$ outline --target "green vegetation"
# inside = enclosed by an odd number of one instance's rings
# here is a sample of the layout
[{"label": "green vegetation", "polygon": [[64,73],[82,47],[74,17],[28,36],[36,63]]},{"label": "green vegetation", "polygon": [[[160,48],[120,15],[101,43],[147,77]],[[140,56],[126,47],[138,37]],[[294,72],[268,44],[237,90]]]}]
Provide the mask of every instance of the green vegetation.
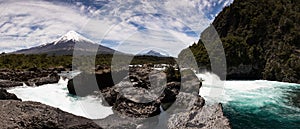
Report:
[{"label": "green vegetation", "polygon": [[[13,54],[1,54],[0,57],[0,69],[6,68],[11,69],[19,69],[40,68],[49,68],[60,67],[71,68],[72,66],[73,57],[69,55],[54,56],[50,56],[46,54],[35,55]],[[124,61],[131,61],[128,59],[132,59],[131,64],[163,64],[161,63],[168,64],[175,64],[175,59],[170,57],[162,57],[142,56],[138,56],[134,57],[127,55],[121,55],[122,60],[117,63],[123,64],[121,63],[127,63]],[[90,66],[87,64],[91,61],[94,61],[95,65],[108,66],[108,68],[111,64],[111,62],[113,55],[97,55],[95,59],[95,57],[84,56],[78,57],[81,59],[75,64],[79,63],[80,66]]]},{"label": "green vegetation", "polygon": [[[263,79],[293,82],[300,82],[300,13],[300,0],[236,0],[229,7],[225,7],[221,13],[217,16],[212,25],[217,31],[222,41],[226,56],[228,72],[230,72],[230,68],[237,67],[242,64],[252,66],[252,75]],[[210,65],[208,55],[202,41],[200,39],[198,43],[191,46],[189,48],[195,56],[196,60],[200,66],[206,66],[209,70]],[[180,53],[179,58],[181,60],[188,59],[187,54],[188,49],[185,49]],[[205,30],[201,35],[207,35]]]},{"label": "green vegetation", "polygon": [[67,67],[71,64],[72,60],[72,57],[70,56],[47,56],[46,54],[38,55],[24,55],[22,54],[18,55],[12,54],[9,54],[5,55],[1,55],[0,58],[0,68],[17,69],[27,69],[36,67],[37,68],[48,68],[60,66]]}]

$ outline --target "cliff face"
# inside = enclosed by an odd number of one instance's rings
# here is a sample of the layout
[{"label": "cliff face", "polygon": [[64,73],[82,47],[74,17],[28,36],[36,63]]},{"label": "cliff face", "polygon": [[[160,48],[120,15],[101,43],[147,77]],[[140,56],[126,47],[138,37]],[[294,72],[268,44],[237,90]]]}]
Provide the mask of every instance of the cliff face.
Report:
[{"label": "cliff face", "polygon": [[[225,7],[221,13],[217,16],[210,27],[214,27],[218,33],[222,42],[225,52],[227,64],[227,79],[263,79],[289,82],[300,83],[300,28],[299,24],[300,18],[300,1],[294,0],[235,0],[229,7]],[[205,48],[200,38],[198,43],[189,47],[193,53],[199,65],[210,68],[210,62]],[[186,58],[187,48],[179,54],[179,60],[184,61]],[[206,29],[201,35],[201,37],[207,33]]]}]

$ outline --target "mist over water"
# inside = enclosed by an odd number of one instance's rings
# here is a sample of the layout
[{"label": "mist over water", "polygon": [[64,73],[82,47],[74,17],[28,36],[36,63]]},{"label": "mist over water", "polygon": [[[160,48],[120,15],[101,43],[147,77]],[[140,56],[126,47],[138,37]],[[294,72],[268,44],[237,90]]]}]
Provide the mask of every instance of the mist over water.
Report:
[{"label": "mist over water", "polygon": [[[250,81],[224,81],[223,86],[218,85],[214,85],[214,83],[219,84],[220,80],[216,75],[209,73],[205,73],[196,75],[204,80],[202,88],[200,90],[200,95],[203,96],[208,104],[213,103],[220,102],[223,104],[224,110],[225,115],[230,119],[231,124],[234,129],[262,129],[266,128],[279,129],[287,128],[291,129],[295,129],[300,127],[300,109],[299,105],[300,93],[300,84],[295,84],[287,83],[271,81],[260,80]],[[211,97],[211,91],[217,89],[222,90],[218,97]]]},{"label": "mist over water", "polygon": [[101,99],[94,96],[81,97],[75,96],[69,94],[67,88],[67,84],[68,80],[59,79],[61,80],[56,84],[48,84],[37,87],[30,87],[26,86],[10,89],[7,91],[15,94],[24,101],[33,101],[40,102],[44,104],[59,108],[60,109],[67,112],[92,119],[97,119],[104,118],[111,114],[113,114],[111,107],[106,107],[101,104],[102,100]]}]

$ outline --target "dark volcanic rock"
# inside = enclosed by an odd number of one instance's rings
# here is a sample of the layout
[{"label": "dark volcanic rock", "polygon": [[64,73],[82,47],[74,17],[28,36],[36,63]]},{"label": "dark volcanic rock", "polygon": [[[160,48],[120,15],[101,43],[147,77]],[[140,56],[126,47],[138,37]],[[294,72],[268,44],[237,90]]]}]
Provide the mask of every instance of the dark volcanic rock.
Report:
[{"label": "dark volcanic rock", "polygon": [[22,100],[20,99],[14,94],[7,92],[7,90],[6,89],[2,89],[1,87],[0,92],[0,100]]},{"label": "dark volcanic rock", "polygon": [[122,96],[120,96],[117,100],[113,107],[114,110],[119,113],[126,116],[130,117],[141,118],[145,118],[155,116],[159,114],[160,112],[160,107],[159,109],[160,103],[156,101],[144,103],[139,103],[132,101],[126,97]]},{"label": "dark volcanic rock", "polygon": [[180,92],[176,97],[176,101],[173,102],[171,106],[167,110],[165,109],[168,113],[176,113],[180,112],[189,111],[195,109],[195,110],[200,109],[204,106],[205,102],[204,98],[198,95],[194,95],[189,93]]},{"label": "dark volcanic rock", "polygon": [[199,129],[197,128],[206,129],[229,129],[231,128],[229,122],[227,118],[223,115],[222,106],[221,104],[216,104],[218,105],[209,106],[205,106],[199,110],[199,109],[179,113],[171,115],[170,119],[168,121],[168,128],[171,129]]},{"label": "dark volcanic rock", "polygon": [[[167,128],[172,129],[196,129],[200,128],[219,129],[224,129],[231,128],[228,119],[223,115],[222,106],[221,104],[212,106],[205,106],[205,100],[199,94],[199,90],[202,84],[196,75],[190,70],[182,70],[181,73],[182,79],[180,92],[176,95],[176,100],[170,105],[166,105],[169,107],[165,107],[163,102],[162,105],[166,113],[170,115],[168,121]],[[177,84],[173,84],[172,87],[179,87],[175,85]]]},{"label": "dark volcanic rock", "polygon": [[38,86],[46,84],[56,83],[58,82],[60,78],[57,74],[58,73],[55,73],[51,74],[46,77],[37,78],[29,79],[26,83],[26,85],[32,86],[34,85]]},{"label": "dark volcanic rock", "polygon": [[125,77],[122,81],[111,88],[114,91],[111,93],[117,93],[117,95],[110,95],[111,96],[118,97],[110,100],[116,100],[113,104],[113,109],[118,113],[128,117],[143,118],[153,117],[154,116],[159,115],[160,111],[160,96],[163,92],[163,90],[166,86],[166,74],[160,71],[154,70],[150,68],[139,68],[135,69],[130,69],[129,76]]},{"label": "dark volcanic rock", "polygon": [[21,86],[24,84],[21,82],[6,80],[0,80],[0,87],[3,88],[7,88],[12,87]]},{"label": "dark volcanic rock", "polygon": [[24,102],[12,100],[1,100],[0,103],[0,115],[1,113],[0,120],[0,124],[1,128],[5,129],[9,128],[28,129],[32,129],[37,128],[35,129],[48,128],[63,129],[67,128],[71,129],[78,129],[85,128],[96,129],[101,128],[91,120],[81,117],[73,115],[52,107],[36,102],[30,102],[28,101]]},{"label": "dark volcanic rock", "polygon": [[19,70],[1,69],[0,72],[0,78],[1,82],[0,86],[3,87],[9,87],[22,86],[24,81],[29,87],[30,86],[36,85],[37,86],[45,84],[53,83],[57,83],[59,80],[59,78],[58,73],[65,70],[64,68],[54,68],[44,69],[32,68],[28,70]]},{"label": "dark volcanic rock", "polygon": [[163,94],[161,96],[161,100],[160,98],[161,104],[164,109],[165,110],[176,101],[176,98],[179,93],[180,89],[180,83],[178,82],[172,82],[168,83],[166,88],[164,90]]},{"label": "dark volcanic rock", "polygon": [[[126,117],[115,114],[113,114],[103,119],[95,120],[95,122],[103,128],[108,129],[158,129],[154,127],[156,127],[158,123],[159,122],[157,117],[147,118],[138,118]],[[161,129],[165,129],[163,128],[158,128]]]},{"label": "dark volcanic rock", "polygon": [[112,106],[114,105],[117,99],[119,93],[114,90],[116,89],[110,88],[106,88],[104,89],[100,90],[102,91],[97,91],[93,93],[94,95],[103,97],[102,105],[103,103],[103,105]]},{"label": "dark volcanic rock", "polygon": [[[168,79],[165,73],[161,71],[157,71],[150,68],[135,68],[128,71],[130,71],[129,75],[122,74],[126,76],[120,76],[120,80],[117,84],[113,84],[112,79],[110,74],[100,74],[96,75],[88,74],[81,74],[74,78],[78,79],[79,86],[78,88],[86,95],[92,94],[100,97],[107,102],[105,105],[113,106],[114,114],[104,119],[97,120],[97,124],[104,128],[110,128],[114,129],[129,128],[147,129],[158,128],[174,128],[178,129],[189,128],[230,128],[228,120],[223,114],[221,105],[217,105],[209,107],[204,105],[205,101],[199,94],[199,89],[202,84],[192,70],[185,70],[181,71],[181,82],[177,80]],[[72,84],[75,81],[71,81],[68,83],[69,91],[77,94],[76,85]],[[93,85],[96,88],[88,88]],[[103,76],[102,80],[98,79]]]},{"label": "dark volcanic rock", "polygon": [[95,91],[99,90],[98,86],[96,82],[95,75],[92,74],[82,73],[72,79],[68,81],[67,87],[70,94],[80,96],[84,96],[88,95],[94,91]]},{"label": "dark volcanic rock", "polygon": [[[181,82],[169,82],[164,90],[164,94],[162,96],[161,103],[164,110],[168,109],[178,98],[177,98],[179,93],[181,92],[189,94],[195,98],[198,98],[199,94],[199,89],[200,89],[202,84],[201,83],[197,76],[194,73],[194,72],[188,69],[181,71]],[[182,99],[181,101],[183,101]]]},{"label": "dark volcanic rock", "polygon": [[112,72],[108,71],[110,72],[93,73],[89,73],[83,72],[79,74],[79,75],[68,81],[68,85],[67,86],[69,93],[74,95],[81,96],[86,96],[91,94],[95,91],[98,91],[104,89],[108,87],[111,87],[118,83],[125,77],[127,73],[124,71]]},{"label": "dark volcanic rock", "polygon": [[103,119],[95,120],[95,124],[96,123],[102,127],[102,128],[107,129],[135,129],[137,126],[137,120],[135,119],[129,119],[126,117],[122,117],[118,115],[114,114],[111,115]]},{"label": "dark volcanic rock", "polygon": [[189,69],[185,69],[187,70],[182,70],[181,73],[182,74],[181,77],[182,77],[181,82],[181,90],[179,91],[189,93],[196,95],[199,95],[199,89],[200,89],[202,84],[201,83],[200,81],[193,71]]},{"label": "dark volcanic rock", "polygon": [[[181,92],[185,92],[189,98],[187,98],[189,101],[194,102],[193,100],[197,100],[198,104],[199,105],[203,106],[204,102],[203,98],[199,97],[199,89],[201,86],[200,82],[196,75],[190,70],[184,70],[183,72],[182,83],[176,81],[170,80],[173,82],[167,82],[167,77],[165,73],[161,71],[154,70],[150,68],[135,68],[130,70],[130,72],[128,76],[124,78],[121,82],[117,84],[112,87],[108,87],[105,89],[101,90],[103,96],[107,103],[112,106],[115,111],[120,114],[129,117],[146,118],[158,115],[160,112],[160,106],[162,106],[165,110],[173,104],[176,100],[177,95]],[[182,103],[184,103],[183,99],[181,99]],[[195,97],[192,100],[191,96]],[[184,107],[185,109],[188,107]]]}]

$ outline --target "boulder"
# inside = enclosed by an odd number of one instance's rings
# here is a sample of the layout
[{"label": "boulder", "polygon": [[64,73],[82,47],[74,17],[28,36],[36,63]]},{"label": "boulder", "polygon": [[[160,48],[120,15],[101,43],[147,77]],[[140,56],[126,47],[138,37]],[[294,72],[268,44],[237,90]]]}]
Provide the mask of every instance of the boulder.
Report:
[{"label": "boulder", "polygon": [[117,98],[119,93],[117,92],[112,88],[106,88],[104,89],[100,90],[102,91],[96,91],[92,94],[101,98],[102,98],[102,104],[108,106],[113,106],[116,101]]},{"label": "boulder", "polygon": [[127,74],[126,71],[120,71],[112,72],[110,71],[104,72],[105,71],[98,73],[91,73],[83,72],[76,76],[72,79],[68,81],[68,85],[67,86],[69,93],[75,95],[80,96],[84,96],[91,95],[93,92],[108,88],[109,87],[111,87],[120,82],[126,75]]},{"label": "boulder", "polygon": [[168,109],[177,99],[179,93],[184,92],[182,93],[186,93],[190,96],[187,99],[192,97],[197,98],[199,97],[199,89],[200,89],[202,84],[201,83],[197,76],[194,73],[194,72],[188,69],[181,71],[181,82],[171,82],[167,83],[167,87],[165,88],[163,93],[161,97],[161,103],[164,110]]},{"label": "boulder", "polygon": [[36,86],[53,83],[57,83],[59,80],[59,78],[58,73],[66,69],[62,68],[53,68],[45,69],[31,68],[27,70],[21,70],[1,69],[0,72],[0,87],[9,87],[22,86],[24,82],[25,83],[29,86]]},{"label": "boulder", "polygon": [[170,105],[166,108],[163,102],[162,105],[162,106],[165,111],[171,114],[177,113],[180,112],[184,112],[189,111],[195,109],[195,110],[200,109],[204,106],[205,102],[204,98],[203,98],[199,95],[194,95],[190,93],[180,92],[176,97],[176,101],[175,101]]},{"label": "boulder", "polygon": [[149,102],[145,103],[138,103],[131,100],[126,97],[122,96],[119,96],[116,101],[113,107],[113,110],[117,113],[121,115],[123,115],[127,117],[140,118],[146,118],[156,116],[160,114],[160,103],[156,101]]},{"label": "boulder", "polygon": [[191,93],[195,95],[198,95],[199,93],[199,89],[201,88],[202,84],[198,77],[197,77],[193,71],[189,69],[186,69],[181,71],[181,87],[180,91],[182,92]]},{"label": "boulder", "polygon": [[[135,68],[136,69],[131,69],[129,75],[125,77],[118,83],[116,85],[103,87],[98,87],[99,90],[95,92],[91,91],[95,95],[100,96],[107,102],[106,105],[113,106],[114,114],[104,119],[97,120],[97,124],[98,124],[105,128],[135,128],[139,129],[158,128],[162,127],[165,128],[174,128],[178,129],[183,128],[230,128],[230,126],[227,118],[223,116],[222,107],[221,105],[205,106],[205,101],[199,94],[199,88],[201,87],[201,83],[195,74],[190,70],[185,70],[181,73],[182,77],[180,82],[174,80],[170,82],[165,81],[165,75],[161,72],[149,69]],[[88,86],[92,83],[88,83],[84,86]],[[82,75],[82,78],[87,77]]]},{"label": "boulder", "polygon": [[[181,83],[176,80],[172,80],[166,81],[166,76],[163,72],[154,70],[147,68],[135,68],[130,70],[129,75],[123,77],[117,84],[114,84],[110,73],[106,75],[104,72],[95,75],[87,74],[82,74],[77,77],[79,85],[79,89],[83,91],[89,91],[84,94],[93,94],[99,96],[107,102],[107,105],[113,106],[114,114],[104,119],[97,121],[98,124],[106,128],[154,128],[161,127],[178,129],[179,128],[230,128],[230,126],[227,118],[223,116],[222,105],[205,106],[205,101],[199,94],[199,89],[201,86],[201,82],[192,70],[183,70],[181,73]],[[89,89],[90,85],[96,87],[96,89]],[[160,123],[163,118],[164,124]],[[73,90],[75,94],[78,91]],[[103,77],[101,81],[100,76]]]},{"label": "boulder", "polygon": [[138,118],[146,118],[158,115],[160,112],[160,95],[162,94],[163,90],[166,86],[166,75],[162,72],[148,68],[138,68],[134,69],[130,69],[130,73],[120,82],[114,86],[105,91],[103,96],[110,101],[109,103],[113,105],[113,110],[118,113],[124,116]]},{"label": "boulder", "polygon": [[[199,80],[196,76],[192,71],[184,71],[183,82],[183,88],[180,82],[174,81],[167,83],[166,75],[164,72],[155,70],[148,68],[135,68],[130,70],[130,74],[120,82],[112,87],[101,90],[102,94],[108,105],[113,106],[114,111],[122,115],[132,117],[146,117],[144,118],[155,116],[160,113],[160,105],[165,110],[172,105],[175,101],[177,96],[181,91],[186,93],[185,97],[189,97],[187,102],[199,102],[198,105],[204,106],[204,100],[199,95],[199,89],[201,85]],[[184,99],[181,99],[182,103],[185,103]]]},{"label": "boulder", "polygon": [[107,118],[95,120],[94,119],[95,123],[96,123],[102,127],[102,128],[107,129],[136,129],[138,121],[139,120],[131,118],[125,117],[121,117],[121,116],[116,114],[112,114],[112,115],[105,117]]},{"label": "boulder", "polygon": [[14,94],[7,92],[7,90],[6,89],[2,89],[1,87],[0,92],[0,100],[20,100],[21,102],[21,99],[20,99]]},{"label": "boulder", "polygon": [[190,111],[182,112],[175,114],[171,115],[168,121],[168,129],[199,129],[197,128],[206,129],[230,129],[231,127],[229,123],[229,120],[223,115],[222,106],[221,104],[215,104],[217,105],[209,106],[204,106],[203,108],[199,109],[194,109]]},{"label": "boulder", "polygon": [[82,73],[80,73],[80,74],[76,76],[72,79],[69,80],[67,86],[69,93],[73,95],[82,96],[86,96],[94,92],[95,91],[99,90],[99,88],[97,84],[96,79],[94,74]]},{"label": "boulder", "polygon": [[41,77],[30,79],[26,82],[25,83],[26,85],[31,86],[38,86],[46,84],[58,83],[58,82],[60,78],[57,74],[58,73],[54,73],[49,75],[46,77]]},{"label": "boulder", "polygon": [[0,114],[1,114],[0,119],[0,124],[1,128],[9,128],[28,129],[32,129],[36,128],[37,129],[46,128],[51,129],[49,128],[62,129],[68,128],[77,129],[85,128],[94,129],[101,129],[101,127],[100,127],[91,120],[78,116],[73,115],[69,113],[59,110],[61,109],[51,107],[37,102],[32,102],[28,101],[24,102],[12,100],[0,100]]},{"label": "boulder", "polygon": [[176,100],[176,97],[179,93],[181,85],[180,82],[169,82],[167,85],[167,86],[164,90],[162,95],[160,97],[160,101],[162,106],[164,110],[168,109]]},{"label": "boulder", "polygon": [[16,81],[4,80],[0,80],[0,87],[2,88],[6,88],[19,86],[23,86],[23,83],[21,82]]},{"label": "boulder", "polygon": [[[108,129],[158,129],[156,128],[155,128],[159,122],[158,118],[157,117],[145,118],[138,118],[128,117],[116,114],[113,114],[103,119],[99,119],[94,121],[103,128]],[[163,128],[158,128],[161,129],[165,129]]]}]

